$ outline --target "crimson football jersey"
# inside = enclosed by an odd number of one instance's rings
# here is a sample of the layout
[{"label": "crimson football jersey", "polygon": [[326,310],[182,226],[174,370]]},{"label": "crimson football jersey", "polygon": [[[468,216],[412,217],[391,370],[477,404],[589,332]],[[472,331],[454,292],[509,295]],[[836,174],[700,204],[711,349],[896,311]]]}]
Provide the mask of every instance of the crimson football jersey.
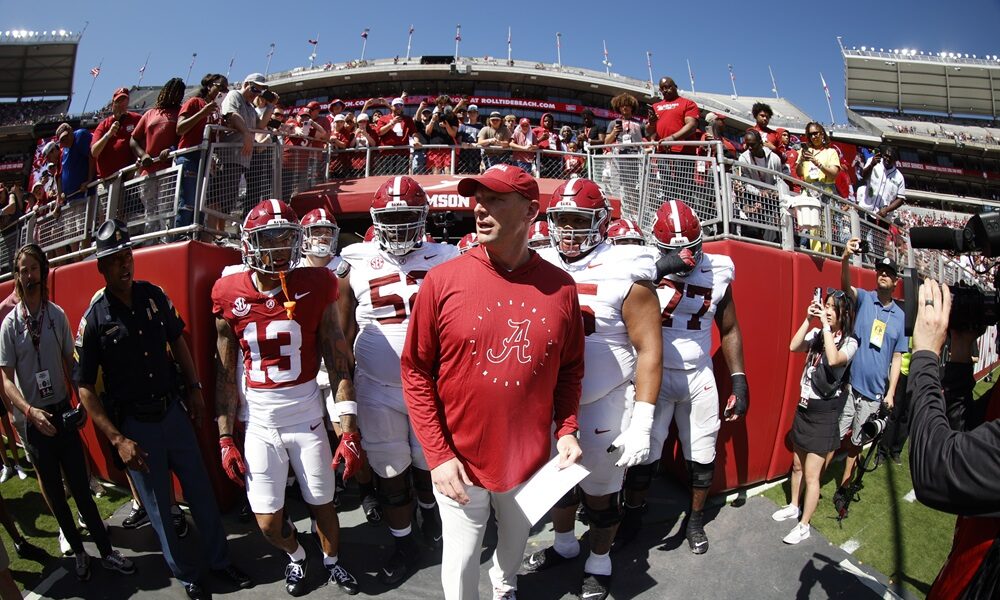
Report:
[{"label": "crimson football jersey", "polygon": [[226,320],[239,343],[242,353],[248,422],[268,427],[283,427],[321,418],[323,413],[316,377],[320,361],[318,337],[324,310],[337,299],[337,284],[331,272],[327,268],[299,267],[286,274],[286,285],[295,305],[293,317],[289,319],[284,305],[286,298],[280,287],[272,292],[262,293],[256,289],[250,271],[241,271],[226,275],[216,281],[212,291],[213,314]]},{"label": "crimson football jersey", "polygon": [[711,361],[710,351],[712,326],[719,304],[734,278],[735,267],[729,256],[706,253],[696,266],[686,275],[668,275],[657,284],[657,294],[660,304],[663,341],[663,367],[677,369],[693,369],[709,365]]}]

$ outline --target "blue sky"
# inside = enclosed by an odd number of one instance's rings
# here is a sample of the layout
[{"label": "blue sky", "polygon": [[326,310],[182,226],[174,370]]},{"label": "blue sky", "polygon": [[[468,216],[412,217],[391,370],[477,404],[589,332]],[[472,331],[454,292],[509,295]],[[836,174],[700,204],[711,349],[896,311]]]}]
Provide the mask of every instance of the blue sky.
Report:
[{"label": "blue sky", "polygon": [[[138,70],[150,53],[143,84],[161,83],[173,76],[185,77],[194,52],[198,54],[191,79],[209,72],[225,72],[234,54],[233,80],[264,69],[269,44],[276,43],[271,72],[308,64],[309,38],[319,37],[318,62],[341,62],[360,57],[363,28],[370,28],[366,57],[404,56],[408,27],[415,26],[412,55],[454,53],[455,24],[462,24],[462,55],[506,57],[507,27],[512,27],[514,59],[556,62],[555,33],[562,32],[562,63],[602,70],[602,40],[606,40],[614,72],[647,80],[646,51],[652,52],[653,76],[672,75],[684,90],[689,88],[686,60],[690,60],[698,91],[731,93],[727,65],[732,63],[740,95],[772,95],[768,66],[772,67],[780,93],[811,115],[826,121],[829,117],[818,74],[822,71],[830,88],[837,122],[843,122],[843,64],[835,38],[840,35],[846,45],[1000,55],[1000,0],[933,2],[927,0],[825,3],[739,2],[724,0],[709,3],[631,2],[628,12],[614,12],[615,3],[586,0],[541,6],[529,2],[425,3],[261,2],[233,3],[219,1],[143,3],[121,1],[54,0],[41,7],[31,2],[4,2],[2,28],[37,30],[67,29],[79,31],[89,22],[78,52],[72,110],[79,112],[92,82],[89,70],[104,60],[88,109],[107,103],[113,88],[137,84]],[[821,18],[822,7],[834,9]]]}]

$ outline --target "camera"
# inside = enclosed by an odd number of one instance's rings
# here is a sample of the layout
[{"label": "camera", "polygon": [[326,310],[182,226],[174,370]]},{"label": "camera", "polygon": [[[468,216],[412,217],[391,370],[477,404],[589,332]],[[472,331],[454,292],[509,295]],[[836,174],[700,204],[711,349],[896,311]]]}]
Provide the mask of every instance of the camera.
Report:
[{"label": "camera", "polygon": [[[962,254],[978,252],[985,257],[993,257],[1000,252],[1000,212],[982,212],[971,217],[961,231],[946,227],[914,227],[909,230],[912,248],[936,249],[945,250]],[[952,304],[948,325],[954,329],[979,330],[1000,322],[1000,292],[984,290],[978,285],[961,282],[951,286]],[[903,276],[905,307],[905,334],[911,337],[916,319],[918,290],[922,280],[914,268],[906,268]],[[1000,289],[1000,273],[994,270],[994,290]]]},{"label": "camera", "polygon": [[277,97],[276,93],[268,89],[261,92],[261,98],[267,102],[273,102]]},{"label": "camera", "polygon": [[858,248],[858,252],[863,255],[867,255],[871,252],[871,248],[869,240],[860,240]]},{"label": "camera", "polygon": [[881,409],[870,417],[861,427],[861,434],[862,446],[879,439],[883,433],[887,424],[888,418],[888,414]]}]

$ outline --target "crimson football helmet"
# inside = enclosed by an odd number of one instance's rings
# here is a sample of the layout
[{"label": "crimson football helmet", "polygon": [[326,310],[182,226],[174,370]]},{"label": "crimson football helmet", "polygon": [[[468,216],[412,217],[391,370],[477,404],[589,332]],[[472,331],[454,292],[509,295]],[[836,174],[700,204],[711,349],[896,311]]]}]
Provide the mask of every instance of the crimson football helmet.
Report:
[{"label": "crimson football helmet", "polygon": [[539,250],[537,249],[547,248],[552,246],[552,240],[549,234],[549,227],[547,221],[538,221],[533,223],[529,231],[528,243],[527,244],[529,248]]},{"label": "crimson football helmet", "polygon": [[429,206],[426,193],[415,180],[407,176],[395,176],[383,183],[376,191],[370,211],[375,229],[375,240],[385,252],[398,256],[405,255],[423,242],[425,237],[425,225]]},{"label": "crimson football helmet", "polygon": [[304,241],[303,250],[304,254],[320,257],[328,257],[336,253],[340,229],[333,215],[323,208],[318,208],[310,211],[303,217],[300,224],[303,230]]},{"label": "crimson football helmet", "polygon": [[[699,218],[690,207],[680,200],[669,200],[664,202],[654,215],[652,230],[654,244],[663,252],[677,251],[686,248],[691,252],[694,258],[694,263],[691,268],[699,262],[703,256],[702,243],[702,230]],[[685,273],[691,270],[687,269]]]},{"label": "crimson football helmet", "polygon": [[375,238],[375,226],[371,225],[366,231],[363,238],[363,242],[373,242]]},{"label": "crimson football helmet", "polygon": [[301,258],[303,249],[302,230],[296,214],[286,203],[277,199],[266,199],[259,202],[247,215],[243,224],[241,235],[242,258],[245,266],[259,272],[273,274],[289,271],[297,266]]},{"label": "crimson football helmet", "polygon": [[645,237],[636,222],[630,219],[620,218],[611,223],[608,229],[607,240],[611,245],[645,245]]},{"label": "crimson football helmet", "polygon": [[[605,240],[611,216],[611,206],[601,188],[591,180],[583,178],[574,178],[557,187],[553,193],[546,213],[552,245],[565,257],[572,258],[585,254]],[[569,224],[559,225],[560,220],[565,217],[582,217],[590,222],[586,227],[573,227]]]},{"label": "crimson football helmet", "polygon": [[460,254],[464,254],[473,248],[479,245],[477,233],[475,232],[471,232],[462,237],[457,244],[458,249]]}]

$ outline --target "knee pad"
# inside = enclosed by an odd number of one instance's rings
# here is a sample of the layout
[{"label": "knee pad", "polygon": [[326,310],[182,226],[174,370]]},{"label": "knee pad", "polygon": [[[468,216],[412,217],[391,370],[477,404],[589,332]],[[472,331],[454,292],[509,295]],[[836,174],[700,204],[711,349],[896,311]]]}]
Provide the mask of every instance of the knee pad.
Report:
[{"label": "knee pad", "polygon": [[612,527],[621,522],[623,516],[621,503],[618,495],[613,495],[610,500],[609,507],[602,509],[595,509],[590,506],[585,497],[583,502],[584,510],[592,526],[598,528],[607,528]]},{"label": "knee pad", "polygon": [[566,508],[572,506],[577,506],[579,502],[579,497],[577,493],[577,487],[574,486],[553,505],[557,508]]},{"label": "knee pad", "polygon": [[711,487],[713,480],[715,464],[714,459],[711,463],[705,464],[699,463],[688,459],[686,462],[692,488],[707,488]]},{"label": "knee pad", "polygon": [[430,475],[430,472],[425,470],[413,467],[410,470],[412,475],[411,480],[414,489],[419,492],[433,492],[434,488]]},{"label": "knee pad", "polygon": [[408,507],[412,500],[412,492],[408,476],[408,472],[405,471],[398,476],[390,478],[383,478],[373,473],[374,478],[378,480],[377,491],[377,496],[381,505],[388,507]]},{"label": "knee pad", "polygon": [[645,491],[649,489],[653,475],[656,471],[659,461],[655,461],[647,465],[638,465],[628,468],[625,475],[623,488],[632,491]]}]

